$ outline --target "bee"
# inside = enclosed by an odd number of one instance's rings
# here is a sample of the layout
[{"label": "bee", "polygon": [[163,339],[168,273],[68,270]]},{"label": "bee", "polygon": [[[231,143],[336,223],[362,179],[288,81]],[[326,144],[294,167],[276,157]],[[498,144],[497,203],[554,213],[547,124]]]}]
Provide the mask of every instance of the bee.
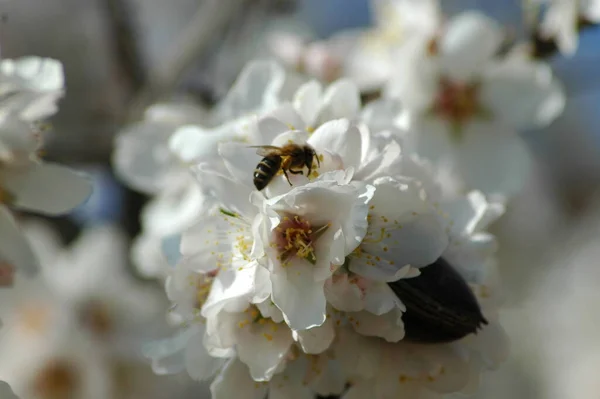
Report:
[{"label": "bee", "polygon": [[303,174],[304,167],[308,168],[307,176],[311,176],[313,160],[317,159],[317,165],[320,166],[320,161],[314,149],[308,145],[287,144],[282,147],[270,146],[257,146],[252,148],[258,148],[257,154],[264,157],[256,167],[253,176],[253,182],[255,186],[259,191],[265,188],[271,181],[277,173],[281,170],[289,184],[292,185],[289,179],[288,172],[292,174]]},{"label": "bee", "polygon": [[427,343],[446,343],[458,340],[470,334],[476,334],[479,329],[488,324],[472,291],[460,274],[444,258],[440,258],[432,264],[421,269],[421,274],[415,278],[399,280],[388,284],[397,297],[405,304],[406,310],[402,317],[405,327],[405,339],[412,342]]}]

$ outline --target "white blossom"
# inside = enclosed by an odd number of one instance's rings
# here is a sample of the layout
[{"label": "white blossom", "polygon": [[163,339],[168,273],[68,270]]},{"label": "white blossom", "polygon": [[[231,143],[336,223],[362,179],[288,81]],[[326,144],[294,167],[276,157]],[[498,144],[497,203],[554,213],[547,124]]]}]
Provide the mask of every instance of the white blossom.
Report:
[{"label": "white blossom", "polygon": [[579,24],[582,19],[589,23],[600,23],[600,2],[597,0],[534,0],[539,5],[547,5],[539,31],[544,38],[551,38],[556,41],[561,52],[568,55],[573,55],[576,51],[578,46]]},{"label": "white blossom", "polygon": [[475,189],[497,194],[513,194],[520,189],[529,169],[529,156],[526,146],[514,131],[549,124],[562,112],[565,100],[564,93],[547,65],[518,57],[503,57],[496,55],[503,40],[501,28],[492,20],[476,12],[465,12],[452,19],[440,35],[428,35],[412,40],[397,58],[398,66],[386,89],[386,96],[399,99],[403,105],[410,122],[407,144],[419,155],[433,161],[440,167],[454,171],[463,184],[456,189],[464,191]]}]

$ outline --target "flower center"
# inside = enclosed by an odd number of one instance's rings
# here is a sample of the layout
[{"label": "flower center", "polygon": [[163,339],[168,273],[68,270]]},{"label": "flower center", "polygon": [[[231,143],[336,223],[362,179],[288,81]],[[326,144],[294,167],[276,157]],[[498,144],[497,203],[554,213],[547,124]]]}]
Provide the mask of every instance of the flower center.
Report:
[{"label": "flower center", "polygon": [[214,280],[218,272],[217,270],[212,271],[212,272],[198,276],[196,283],[196,295],[194,307],[196,309],[201,310],[207,299],[210,293],[212,286]]},{"label": "flower center", "polygon": [[285,263],[290,257],[295,256],[306,260],[313,264],[317,261],[314,246],[315,241],[327,230],[329,224],[312,229],[311,223],[296,215],[294,216],[284,216],[281,222],[275,229],[275,238],[274,246],[278,249],[279,253],[278,259]]},{"label": "flower center", "polygon": [[95,335],[102,338],[107,337],[113,331],[114,325],[110,310],[106,304],[98,300],[94,300],[87,303],[83,308],[81,312],[81,320],[83,325],[87,328]]},{"label": "flower center", "polygon": [[440,79],[438,95],[433,104],[431,112],[446,120],[453,128],[455,138],[460,138],[460,131],[466,122],[476,116],[484,116],[488,113],[483,109],[479,101],[480,83],[465,83],[453,82],[447,78]]},{"label": "flower center", "polygon": [[262,333],[262,336],[268,341],[273,341],[273,333],[277,332],[279,328],[279,324],[267,317],[264,317],[256,306],[251,305],[243,312],[242,319],[238,323],[238,327],[241,329],[247,328],[252,328],[254,332]]},{"label": "flower center", "polygon": [[53,360],[46,365],[40,372],[35,379],[33,387],[37,397],[48,399],[63,399],[72,397],[79,383],[79,378],[75,367],[66,360]]},{"label": "flower center", "polygon": [[[9,287],[13,286],[14,280],[14,275],[15,269],[13,265],[9,263],[4,261],[0,261],[0,288],[5,287]],[[0,198],[0,202],[2,202],[1,200]]]}]

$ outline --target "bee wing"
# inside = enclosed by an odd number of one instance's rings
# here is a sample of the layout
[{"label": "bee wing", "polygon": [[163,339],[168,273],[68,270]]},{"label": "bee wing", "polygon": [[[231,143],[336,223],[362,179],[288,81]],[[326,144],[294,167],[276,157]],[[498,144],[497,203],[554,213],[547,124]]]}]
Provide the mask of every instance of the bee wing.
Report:
[{"label": "bee wing", "polygon": [[266,145],[262,145],[264,146],[249,146],[249,148],[257,148],[257,149],[256,153],[261,156],[267,156],[273,153],[273,152],[277,152],[281,151],[281,147]]}]

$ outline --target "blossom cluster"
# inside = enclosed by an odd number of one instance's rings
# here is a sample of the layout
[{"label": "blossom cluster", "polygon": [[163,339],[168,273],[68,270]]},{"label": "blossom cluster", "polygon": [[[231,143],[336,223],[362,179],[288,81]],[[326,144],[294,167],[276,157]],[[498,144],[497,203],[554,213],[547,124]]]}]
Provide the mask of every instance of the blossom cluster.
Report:
[{"label": "blossom cluster", "polygon": [[333,395],[348,398],[434,397],[446,393],[475,390],[482,371],[494,368],[507,357],[508,343],[497,316],[502,297],[495,269],[496,239],[485,230],[504,212],[505,202],[522,187],[530,159],[517,130],[548,124],[561,113],[565,96],[547,66],[519,52],[501,53],[504,34],[498,24],[479,13],[467,12],[443,23],[433,1],[412,10],[428,17],[432,22],[411,30],[401,43],[388,43],[386,59],[395,69],[381,80],[379,99],[364,102],[365,86],[350,73],[326,86],[315,80],[300,81],[273,61],[252,61],[243,71],[229,93],[214,110],[194,109],[182,104],[162,104],[150,108],[144,121],[122,133],[117,140],[116,165],[124,179],[156,196],[143,212],[144,231],[132,255],[143,273],[163,279],[171,304],[170,319],[179,331],[172,337],[145,345],[144,352],[159,375],[186,372],[195,379],[211,381],[212,398],[312,397]]},{"label": "blossom cluster", "polygon": [[64,79],[62,65],[58,60],[28,57],[16,60],[6,59],[0,61],[0,234],[2,238],[0,242],[0,287],[11,286],[16,268],[32,275],[38,268],[39,262],[25,237],[19,228],[11,211],[27,211],[50,215],[58,215],[68,212],[87,199],[91,191],[91,186],[86,178],[63,166],[42,161],[41,152],[45,127],[42,121],[57,112],[57,102],[64,92]]}]

